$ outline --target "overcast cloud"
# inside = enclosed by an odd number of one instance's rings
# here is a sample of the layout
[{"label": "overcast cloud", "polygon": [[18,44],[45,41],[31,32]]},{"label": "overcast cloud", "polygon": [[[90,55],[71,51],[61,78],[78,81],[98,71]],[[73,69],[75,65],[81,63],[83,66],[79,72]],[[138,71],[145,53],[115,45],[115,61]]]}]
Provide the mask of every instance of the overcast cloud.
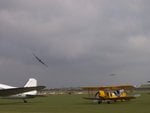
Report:
[{"label": "overcast cloud", "polygon": [[[150,7],[150,0],[10,0],[1,0],[0,3],[0,82],[12,85],[23,85],[30,76],[38,79],[40,85],[45,85],[50,88],[55,87],[70,87],[96,85],[104,85],[131,84],[135,85],[144,83],[150,79],[150,13],[149,15]],[[48,68],[41,64],[33,57],[32,52],[40,58],[48,65]],[[115,74],[115,76],[108,76],[111,74]]]}]

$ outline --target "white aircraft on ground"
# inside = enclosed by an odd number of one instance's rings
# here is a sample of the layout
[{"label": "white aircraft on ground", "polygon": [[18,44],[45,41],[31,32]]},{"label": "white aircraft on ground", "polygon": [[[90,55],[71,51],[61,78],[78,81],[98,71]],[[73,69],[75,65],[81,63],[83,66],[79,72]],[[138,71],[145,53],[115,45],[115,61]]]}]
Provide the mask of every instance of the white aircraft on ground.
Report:
[{"label": "white aircraft on ground", "polygon": [[37,80],[33,78],[30,78],[27,83],[26,83],[24,87],[15,87],[3,84],[0,84],[0,98],[9,99],[23,99],[24,103],[27,103],[27,100],[25,99],[33,98],[39,95],[36,94],[38,93],[36,92],[45,88],[45,86],[37,86]]}]

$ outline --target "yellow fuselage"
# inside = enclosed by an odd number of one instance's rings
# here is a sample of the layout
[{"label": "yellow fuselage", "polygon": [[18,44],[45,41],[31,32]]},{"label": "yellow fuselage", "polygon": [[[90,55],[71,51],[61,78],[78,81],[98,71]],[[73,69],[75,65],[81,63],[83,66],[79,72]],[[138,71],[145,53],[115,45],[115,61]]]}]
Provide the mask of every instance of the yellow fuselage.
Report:
[{"label": "yellow fuselage", "polygon": [[99,90],[99,96],[105,98],[112,98],[125,97],[127,96],[127,93],[123,91],[121,92],[116,93],[115,91],[109,91]]}]

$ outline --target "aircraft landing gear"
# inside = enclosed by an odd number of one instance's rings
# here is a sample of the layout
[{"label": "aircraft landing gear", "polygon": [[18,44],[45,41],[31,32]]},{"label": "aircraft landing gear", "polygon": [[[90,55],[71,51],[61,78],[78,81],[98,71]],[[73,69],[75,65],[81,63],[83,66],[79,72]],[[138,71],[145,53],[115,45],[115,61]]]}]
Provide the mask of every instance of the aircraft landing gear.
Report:
[{"label": "aircraft landing gear", "polygon": [[107,104],[110,104],[110,101],[107,101]]},{"label": "aircraft landing gear", "polygon": [[100,100],[99,99],[98,104],[101,104],[103,102]]},{"label": "aircraft landing gear", "polygon": [[27,100],[23,99],[24,103],[27,103]]},{"label": "aircraft landing gear", "polygon": [[96,92],[95,97],[96,98],[98,98],[98,104],[101,104],[102,102],[102,100],[100,96],[99,97],[99,92]]}]

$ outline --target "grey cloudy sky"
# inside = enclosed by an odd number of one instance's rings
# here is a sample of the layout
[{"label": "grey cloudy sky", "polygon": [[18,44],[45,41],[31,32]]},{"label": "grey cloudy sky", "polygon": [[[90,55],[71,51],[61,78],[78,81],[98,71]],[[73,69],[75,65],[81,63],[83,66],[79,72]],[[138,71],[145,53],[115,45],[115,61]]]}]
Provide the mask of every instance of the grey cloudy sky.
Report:
[{"label": "grey cloudy sky", "polygon": [[[38,79],[39,83],[48,87],[63,87],[76,86],[99,85],[126,84],[131,84],[135,85],[143,83],[150,80],[150,13],[149,15],[150,7],[150,0],[0,0],[0,82],[12,85],[24,85],[24,83],[30,76]],[[33,56],[32,53],[34,53],[50,66],[48,68],[39,63]],[[112,74],[116,76],[108,76]]]}]

